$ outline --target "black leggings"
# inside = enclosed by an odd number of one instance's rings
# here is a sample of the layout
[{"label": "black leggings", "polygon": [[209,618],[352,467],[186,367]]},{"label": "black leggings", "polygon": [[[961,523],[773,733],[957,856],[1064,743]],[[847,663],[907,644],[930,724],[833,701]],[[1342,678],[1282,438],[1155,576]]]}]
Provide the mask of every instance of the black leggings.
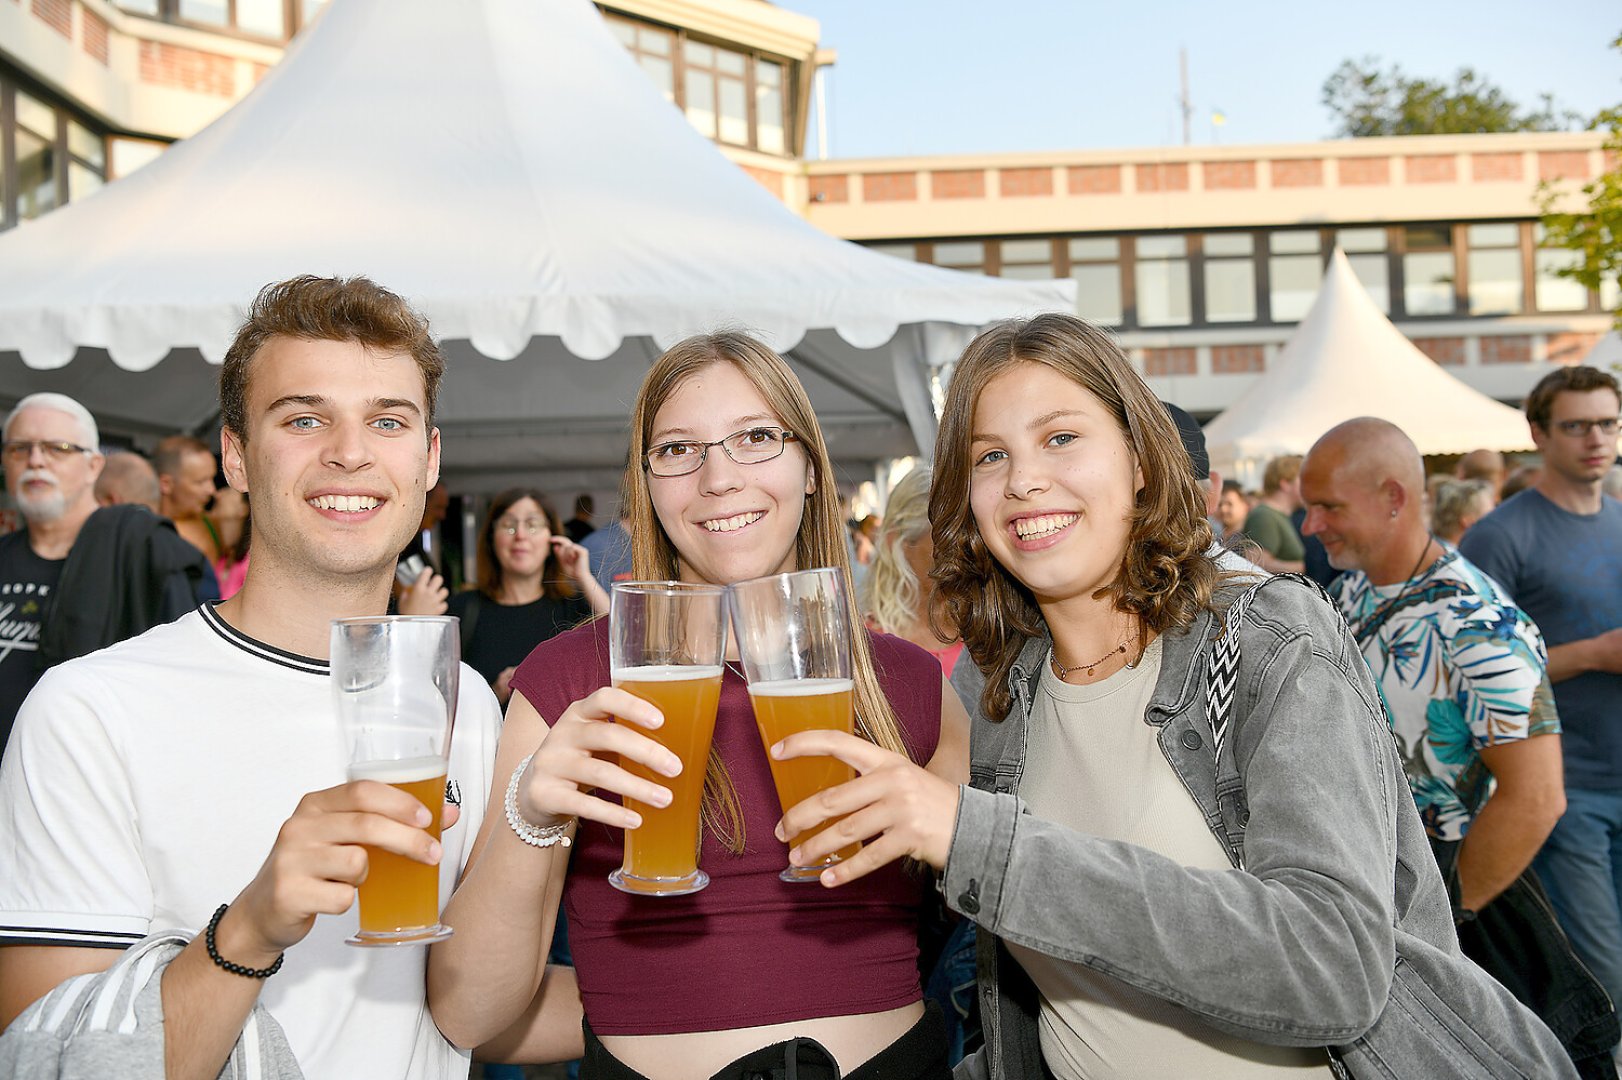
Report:
[{"label": "black leggings", "polygon": [[[938,1005],[930,1001],[922,1018],[886,1048],[848,1074],[841,1075],[834,1057],[819,1043],[809,1038],[796,1038],[764,1047],[737,1059],[716,1072],[711,1080],[950,1080],[945,1029]],[[619,1061],[602,1045],[587,1023],[584,1027],[585,1050],[580,1067],[580,1080],[649,1080]]]}]

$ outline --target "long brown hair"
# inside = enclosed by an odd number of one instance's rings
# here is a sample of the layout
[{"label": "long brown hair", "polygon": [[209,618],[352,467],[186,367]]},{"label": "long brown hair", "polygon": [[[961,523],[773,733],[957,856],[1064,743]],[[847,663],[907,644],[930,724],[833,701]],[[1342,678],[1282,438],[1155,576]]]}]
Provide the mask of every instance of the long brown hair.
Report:
[{"label": "long brown hair", "polygon": [[[837,567],[844,577],[849,621],[853,628],[852,659],[858,733],[885,749],[911,756],[896,717],[880,686],[870,646],[855,600],[832,466],[820,428],[802,384],[782,358],[755,339],[736,331],[690,337],[667,350],[652,366],[639,391],[632,414],[630,455],[622,491],[629,518],[634,578],[641,580],[663,580],[679,578],[678,553],[655,513],[644,464],[658,411],[687,378],[716,363],[730,363],[753,385],[779,420],[796,436],[811,463],[815,491],[807,497],[795,547],[795,568]],[[703,815],[705,823],[733,852],[743,852],[745,839],[741,805],[727,769],[717,752],[712,750],[705,779]]]},{"label": "long brown hair", "polygon": [[1109,597],[1117,610],[1138,616],[1144,631],[1160,632],[1185,627],[1211,605],[1218,574],[1206,553],[1213,536],[1204,514],[1205,500],[1173,421],[1110,335],[1072,315],[1046,314],[1028,320],[1006,322],[987,329],[968,346],[954,370],[948,389],[937,441],[930,502],[937,594],[986,678],[980,709],[991,720],[1002,721],[1011,705],[1007,677],[1026,639],[1043,633],[1044,623],[1032,593],[993,558],[978,530],[970,505],[972,421],[979,396],[992,379],[1021,364],[1041,363],[1076,382],[1095,397],[1116,420],[1145,482],[1137,495],[1117,577],[1097,595]]},{"label": "long brown hair", "polygon": [[[537,489],[526,487],[513,487],[500,492],[492,501],[478,539],[476,584],[479,591],[492,600],[498,601],[504,584],[504,573],[495,549],[495,534],[499,519],[513,506],[525,499],[535,501],[544,516],[552,536],[564,535],[558,515],[550,500]],[[564,600],[577,595],[578,590],[563,572],[555,551],[549,546],[542,569],[542,596],[554,600]]]}]

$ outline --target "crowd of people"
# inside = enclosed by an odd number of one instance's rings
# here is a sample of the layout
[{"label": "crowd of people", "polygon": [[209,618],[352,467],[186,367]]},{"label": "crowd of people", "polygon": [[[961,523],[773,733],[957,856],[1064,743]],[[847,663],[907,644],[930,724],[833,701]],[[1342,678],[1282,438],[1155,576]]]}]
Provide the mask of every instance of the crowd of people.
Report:
[{"label": "crowd of people", "polygon": [[[490,500],[465,583],[438,529],[448,509],[434,411],[445,364],[418,313],[370,280],[302,277],[258,295],[222,367],[220,455],[186,435],[161,441],[152,454],[102,453],[94,417],[63,395],[27,397],[6,417],[0,455],[22,528],[0,539],[0,712],[9,730],[0,777],[0,1071],[16,1076],[465,1077],[470,1063],[577,1061],[591,1078],[1458,1077],[1615,1077],[1622,970],[1622,744],[1607,724],[1622,696],[1622,504],[1610,497],[1622,395],[1609,372],[1563,367],[1527,389],[1536,471],[1480,450],[1434,481],[1408,434],[1377,418],[1354,418],[1263,470],[1255,494],[1215,471],[1194,418],[1155,397],[1111,335],[1066,314],[996,324],[968,345],[948,384],[932,463],[900,479],[880,514],[849,521],[817,415],[788,363],[738,331],[690,337],[654,361],[633,404],[617,519],[599,525],[590,495],[563,521],[545,492],[516,486]],[[610,683],[607,612],[616,579],[718,585],[824,566],[847,578],[856,729],[804,731],[763,748],[734,650],[725,665],[702,809],[703,892],[651,901],[610,887],[637,804],[664,806],[681,762],[655,738],[659,709]],[[464,667],[440,833],[421,804],[394,787],[345,777],[327,688],[330,620],[386,612],[458,615]],[[370,850],[437,867],[450,937],[427,948],[345,949]],[[856,778],[785,810],[777,804],[771,761],[837,757]],[[860,843],[808,886],[778,877]]]}]

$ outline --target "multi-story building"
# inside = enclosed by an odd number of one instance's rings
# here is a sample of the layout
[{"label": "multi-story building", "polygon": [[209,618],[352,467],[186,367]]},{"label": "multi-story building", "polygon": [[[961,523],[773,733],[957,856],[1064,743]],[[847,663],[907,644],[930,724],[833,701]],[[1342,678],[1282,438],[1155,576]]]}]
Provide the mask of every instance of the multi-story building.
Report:
[{"label": "multi-story building", "polygon": [[[810,161],[805,154],[816,70],[829,61],[814,20],[756,0],[618,0],[602,6],[609,26],[665,96],[748,173],[817,227],[896,256],[997,276],[1075,278],[1079,313],[1115,330],[1161,394],[1206,417],[1224,408],[1264,369],[1310,304],[1330,250],[1341,247],[1380,308],[1433,360],[1495,398],[1517,402],[1548,365],[1577,362],[1596,342],[1622,300],[1614,290],[1592,293],[1555,273],[1572,255],[1539,247],[1537,197],[1543,182],[1582,182],[1611,167],[1597,134],[1587,132],[1342,140],[1299,144]],[[172,140],[193,133],[250,90],[322,4],[319,0],[0,0],[0,229],[48,211],[137,168]]]}]

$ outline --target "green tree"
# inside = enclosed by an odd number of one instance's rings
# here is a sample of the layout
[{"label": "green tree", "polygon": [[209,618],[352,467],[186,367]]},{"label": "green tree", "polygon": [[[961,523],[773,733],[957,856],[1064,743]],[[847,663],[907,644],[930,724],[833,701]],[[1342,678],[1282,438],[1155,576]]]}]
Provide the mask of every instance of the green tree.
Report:
[{"label": "green tree", "polygon": [[1497,86],[1467,67],[1460,69],[1451,83],[1407,76],[1397,64],[1382,70],[1376,57],[1366,57],[1359,61],[1347,60],[1323,83],[1322,101],[1336,119],[1336,136],[1357,137],[1565,130],[1577,117],[1555,108],[1552,98],[1545,93],[1537,110],[1524,109]]},{"label": "green tree", "polygon": [[[1604,282],[1615,282],[1622,289],[1622,106],[1601,111],[1588,126],[1609,131],[1604,145],[1611,167],[1580,189],[1585,209],[1561,213],[1555,209],[1565,193],[1557,184],[1546,182],[1539,186],[1540,210],[1543,216],[1544,248],[1565,248],[1578,253],[1576,264],[1556,271],[1591,289],[1599,289]],[[1622,330],[1622,307],[1614,313],[1616,329]],[[1612,48],[1622,51],[1622,34],[1611,43]]]}]

